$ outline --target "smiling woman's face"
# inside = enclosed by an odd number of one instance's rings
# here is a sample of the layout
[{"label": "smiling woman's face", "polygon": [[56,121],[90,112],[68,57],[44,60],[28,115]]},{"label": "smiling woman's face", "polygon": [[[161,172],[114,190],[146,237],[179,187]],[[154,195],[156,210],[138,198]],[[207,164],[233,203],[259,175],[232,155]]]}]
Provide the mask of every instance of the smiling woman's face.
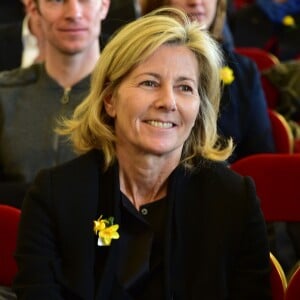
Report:
[{"label": "smiling woman's face", "polygon": [[117,139],[116,147],[118,151],[125,151],[125,153],[137,154],[140,153],[160,156],[164,155],[173,157],[179,161],[183,145],[188,137],[195,122],[199,110],[200,100],[198,92],[198,83],[199,73],[197,60],[193,52],[184,46],[164,45],[159,48],[146,60],[137,66],[121,83],[118,89],[111,98],[105,100],[105,107],[107,112],[115,121],[115,128]]}]

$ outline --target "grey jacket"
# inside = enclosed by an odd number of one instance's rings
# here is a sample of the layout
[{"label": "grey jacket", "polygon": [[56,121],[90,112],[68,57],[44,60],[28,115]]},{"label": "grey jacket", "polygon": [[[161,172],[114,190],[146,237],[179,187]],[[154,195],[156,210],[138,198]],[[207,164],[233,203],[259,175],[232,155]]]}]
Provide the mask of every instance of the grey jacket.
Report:
[{"label": "grey jacket", "polygon": [[53,166],[62,162],[69,160],[75,156],[71,147],[64,138],[58,136],[54,131],[59,117],[70,115],[87,94],[90,86],[90,78],[89,76],[73,86],[71,90],[65,90],[54,80],[47,75],[43,64],[37,64],[25,69],[17,69],[10,71],[0,73],[0,161],[2,180],[18,180],[27,182],[31,182],[38,171],[42,168]]}]

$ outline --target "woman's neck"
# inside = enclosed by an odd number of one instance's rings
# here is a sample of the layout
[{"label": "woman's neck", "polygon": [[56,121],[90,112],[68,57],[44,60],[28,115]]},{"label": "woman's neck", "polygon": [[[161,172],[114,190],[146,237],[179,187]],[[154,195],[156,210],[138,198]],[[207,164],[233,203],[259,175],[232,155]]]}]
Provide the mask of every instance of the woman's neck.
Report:
[{"label": "woman's neck", "polygon": [[135,156],[129,159],[127,154],[127,158],[118,155],[119,165],[120,189],[138,210],[143,205],[160,199],[166,196],[167,192],[168,179],[173,170],[175,169],[178,164],[178,160],[173,162],[159,157],[142,155],[141,157]]}]

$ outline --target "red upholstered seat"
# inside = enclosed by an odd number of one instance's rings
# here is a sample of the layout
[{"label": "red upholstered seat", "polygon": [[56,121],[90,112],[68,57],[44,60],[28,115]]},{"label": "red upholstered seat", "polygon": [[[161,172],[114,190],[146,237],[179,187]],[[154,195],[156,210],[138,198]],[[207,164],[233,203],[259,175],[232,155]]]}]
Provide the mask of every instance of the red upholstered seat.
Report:
[{"label": "red upholstered seat", "polygon": [[267,102],[268,108],[275,108],[279,99],[279,92],[277,89],[262,72],[266,70],[279,63],[279,59],[275,56],[265,50],[259,48],[253,47],[238,47],[234,50],[240,54],[246,56],[254,61],[261,73],[261,81]]},{"label": "red upholstered seat", "polygon": [[235,9],[240,9],[249,4],[251,4],[255,1],[253,0],[234,0],[233,2],[235,7],[237,8]]},{"label": "red upholstered seat", "polygon": [[277,154],[278,153],[293,153],[294,149],[294,140],[292,132],[286,120],[282,115],[275,111],[271,109],[268,109],[268,113],[272,127],[273,137],[275,144]]},{"label": "red upholstered seat", "polygon": [[[267,222],[279,221],[280,222],[300,222],[300,187],[299,183],[300,175],[300,154],[257,154],[246,157],[235,162],[230,167],[240,174],[246,176],[251,176],[255,182],[258,196],[260,198],[261,206],[264,217]],[[276,264],[274,264],[274,260],[271,259],[272,263],[271,284],[272,288],[273,300],[278,300],[282,299],[289,300],[300,300],[300,294],[295,298],[282,298],[282,283],[280,277],[275,271]],[[298,286],[300,289],[300,283],[298,278]]]},{"label": "red upholstered seat", "polygon": [[266,221],[270,222],[274,221],[291,222],[300,222],[300,187],[299,183],[300,175],[300,154],[257,154],[246,157],[235,162],[231,166],[232,169],[241,174],[251,176],[255,181],[257,192],[261,202],[261,207]]},{"label": "red upholstered seat", "polygon": [[300,298],[300,264],[293,273],[288,283],[288,287],[287,285],[285,300],[299,300]]},{"label": "red upholstered seat", "polygon": [[16,246],[17,234],[20,216],[20,210],[16,208],[10,206],[4,205],[0,205],[0,285],[7,286],[11,286],[15,275],[17,271],[17,266],[13,256],[15,251]]},{"label": "red upholstered seat", "polygon": [[263,71],[279,63],[279,61],[277,57],[270,53],[265,50],[259,48],[253,47],[239,47],[235,48],[235,51],[240,54],[248,57],[253,60],[256,64],[259,70]]},{"label": "red upholstered seat", "polygon": [[280,94],[278,89],[274,86],[264,74],[261,74],[261,81],[267,103],[267,106],[270,108],[275,109],[277,105],[280,98]]}]

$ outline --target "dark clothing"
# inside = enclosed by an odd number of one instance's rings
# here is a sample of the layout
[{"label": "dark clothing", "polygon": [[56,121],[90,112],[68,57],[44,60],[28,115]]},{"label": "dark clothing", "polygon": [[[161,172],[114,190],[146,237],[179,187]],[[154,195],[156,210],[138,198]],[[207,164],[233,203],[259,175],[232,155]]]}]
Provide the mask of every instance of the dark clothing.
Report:
[{"label": "dark clothing", "polygon": [[283,62],[275,65],[264,72],[264,74],[275,87],[278,91],[280,96],[277,102],[276,110],[285,117],[287,121],[295,121],[294,124],[290,123],[291,127],[294,132],[294,136],[298,139],[300,136],[300,126],[298,123],[300,120],[300,60],[292,60],[287,62]]},{"label": "dark clothing", "polygon": [[102,31],[104,34],[104,38],[103,36],[104,41],[107,41],[107,37],[109,37],[116,31],[131,21],[135,20],[138,16],[138,12],[136,9],[135,4],[135,0],[121,0],[123,1],[115,0],[111,0],[110,8],[107,16],[104,21],[103,19],[102,26]]},{"label": "dark clothing", "polygon": [[3,25],[0,26],[0,71],[12,70],[12,69],[20,67],[21,64],[23,47],[22,40],[22,20],[21,22]]},{"label": "dark clothing", "polygon": [[281,24],[285,16],[290,15],[297,13],[300,13],[300,4],[299,0],[293,0],[281,1],[281,3],[277,3],[277,1],[271,0],[256,0],[256,3],[261,10],[266,14],[268,18],[271,22]]},{"label": "dark clothing", "polygon": [[89,91],[90,81],[89,76],[85,78],[73,86],[71,90],[65,90],[56,81],[49,77],[46,72],[43,64],[37,64],[25,69],[18,69],[7,72],[0,73],[0,154],[0,164],[3,180],[19,180],[23,182],[31,182],[40,169],[56,165],[75,157],[75,155],[70,144],[64,139],[60,137],[54,132],[58,119],[63,116],[70,116],[78,104],[82,101]]},{"label": "dark clothing", "polygon": [[251,4],[237,11],[230,21],[233,38],[236,47],[256,47],[264,49],[274,54],[281,60],[288,60],[296,58],[300,55],[300,36],[299,31],[300,17],[300,13],[295,14],[291,14],[295,20],[296,27],[285,26],[283,24],[271,22],[267,15],[261,10],[257,4]]},{"label": "dark clothing", "polygon": [[23,199],[27,188],[27,184],[31,182],[39,170],[46,167],[54,166],[75,157],[75,155],[70,144],[64,139],[56,134],[54,130],[57,124],[57,120],[62,116],[69,116],[83,99],[89,91],[90,81],[89,77],[85,78],[81,81],[72,87],[70,91],[65,90],[55,81],[47,75],[43,64],[41,65],[34,65],[25,69],[17,69],[0,74],[0,184],[0,202],[20,208]]},{"label": "dark clothing", "polygon": [[236,146],[235,150],[229,162],[232,162],[249,155],[257,153],[266,153],[275,152],[275,149],[270,120],[267,111],[267,106],[260,80],[260,75],[254,62],[247,58],[224,48],[225,60],[227,64],[233,71],[235,79],[231,84],[224,87],[220,108],[220,116],[218,122],[218,126],[220,134],[226,137],[232,137]]},{"label": "dark clothing", "polygon": [[25,14],[23,2],[19,0],[1,0],[0,5],[0,24],[5,24],[19,22],[23,19]]},{"label": "dark clothing", "polygon": [[121,217],[122,228],[120,230],[121,239],[119,245],[120,256],[117,265],[117,280],[124,291],[135,299],[148,300],[164,300],[164,295],[163,260],[165,233],[165,224],[167,208],[167,203],[166,199],[157,201],[146,205],[141,206],[138,212],[131,202],[122,194]]},{"label": "dark clothing", "polygon": [[[165,231],[163,264],[164,268],[163,274],[165,289],[164,299],[226,299],[237,300],[270,299],[269,264],[269,253],[265,226],[252,181],[248,178],[239,176],[223,164],[201,159],[197,168],[192,171],[187,170],[180,166],[170,175],[167,196],[167,212]],[[68,163],[40,173],[25,200],[23,205],[16,254],[19,270],[14,286],[20,300],[25,299],[87,300],[98,299],[135,299],[127,296],[116,280],[117,258],[123,255],[119,246],[122,241],[122,235],[108,247],[97,247],[97,238],[93,231],[93,222],[102,214],[104,219],[113,216],[121,231],[123,227],[118,165],[114,164],[106,172],[102,172],[103,160],[99,152],[94,150]]]}]

